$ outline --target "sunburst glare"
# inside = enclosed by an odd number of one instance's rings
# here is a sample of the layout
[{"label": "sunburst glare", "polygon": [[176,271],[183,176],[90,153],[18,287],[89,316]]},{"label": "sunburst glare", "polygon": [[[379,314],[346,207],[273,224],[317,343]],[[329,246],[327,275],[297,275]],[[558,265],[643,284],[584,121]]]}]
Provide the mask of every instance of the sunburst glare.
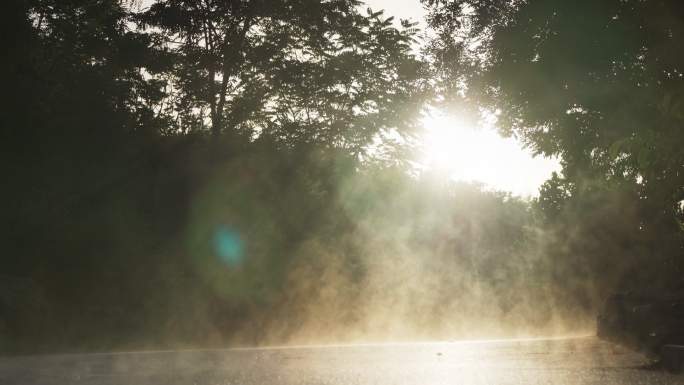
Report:
[{"label": "sunburst glare", "polygon": [[521,143],[514,138],[505,138],[499,135],[493,126],[477,127],[465,124],[463,120],[440,113],[431,113],[423,119],[424,133],[423,131],[420,165],[425,170],[440,173],[453,180],[482,183],[492,188],[511,192],[517,195],[528,196],[537,194],[539,186],[555,171],[561,170],[557,159],[534,157],[529,149],[525,149]]}]

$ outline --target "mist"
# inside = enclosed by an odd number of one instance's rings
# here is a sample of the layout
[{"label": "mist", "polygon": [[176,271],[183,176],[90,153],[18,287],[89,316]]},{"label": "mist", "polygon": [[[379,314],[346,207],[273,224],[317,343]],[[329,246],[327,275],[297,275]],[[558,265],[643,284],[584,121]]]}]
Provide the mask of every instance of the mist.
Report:
[{"label": "mist", "polygon": [[[589,284],[591,277],[582,277],[551,253],[562,243],[572,242],[571,237],[562,239],[543,224],[537,202],[486,188],[482,185],[452,182],[440,175],[411,176],[405,168],[372,164],[343,168],[344,161],[314,158],[314,167],[331,167],[335,176],[326,190],[301,191],[309,176],[299,175],[300,180],[290,180],[289,188],[279,190],[279,201],[251,196],[246,191],[261,190],[276,171],[256,171],[245,185],[236,188],[235,181],[213,183],[196,198],[190,228],[206,233],[187,250],[196,259],[198,278],[211,283],[214,296],[240,304],[245,312],[235,325],[217,332],[239,346],[497,338],[581,335],[593,333],[595,311],[604,293]],[[209,241],[219,226],[228,226],[244,245],[243,255],[234,263],[225,261]],[[312,215],[310,205],[322,196],[310,196],[302,206],[302,194],[326,194]],[[297,217],[290,217],[293,204],[298,204]],[[231,175],[230,166],[219,175]]]},{"label": "mist", "polygon": [[[59,1],[12,1],[3,14],[6,58],[0,65],[4,79],[0,173],[3,177],[0,266],[0,354],[422,341],[554,337],[595,334],[596,318],[614,293],[671,293],[684,287],[684,175],[682,59],[679,54],[683,28],[678,2],[590,1],[421,1],[427,15],[422,32],[417,22],[398,20],[354,1]],[[420,142],[428,113],[460,115],[462,125],[488,124],[535,156],[559,161],[558,168],[530,198],[478,184],[456,181],[438,169],[416,166],[416,159],[443,159],[465,170],[483,154],[442,121],[444,136],[463,141],[458,158]]]}]

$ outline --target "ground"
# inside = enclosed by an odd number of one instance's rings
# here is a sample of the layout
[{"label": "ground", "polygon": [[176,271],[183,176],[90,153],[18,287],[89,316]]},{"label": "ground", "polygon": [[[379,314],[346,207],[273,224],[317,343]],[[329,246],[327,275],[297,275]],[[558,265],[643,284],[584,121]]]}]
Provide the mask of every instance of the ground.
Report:
[{"label": "ground", "polygon": [[125,384],[174,385],[217,385],[296,384],[300,385],[387,384],[417,385],[446,384],[481,385],[535,384],[574,385],[637,385],[684,384],[684,377],[648,368],[648,361],[640,355],[591,337],[584,338],[434,343],[393,344],[182,351],[8,357],[0,358],[0,383],[7,385]]}]

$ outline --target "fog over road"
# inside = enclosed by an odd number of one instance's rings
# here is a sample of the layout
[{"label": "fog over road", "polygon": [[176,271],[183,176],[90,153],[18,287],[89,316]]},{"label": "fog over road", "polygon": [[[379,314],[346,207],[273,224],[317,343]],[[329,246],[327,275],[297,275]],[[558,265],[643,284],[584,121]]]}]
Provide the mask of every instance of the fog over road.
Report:
[{"label": "fog over road", "polygon": [[7,385],[126,384],[187,385],[318,384],[342,385],[347,384],[394,384],[417,385],[444,384],[490,384],[495,385],[518,384],[570,384],[635,385],[684,384],[684,377],[645,368],[646,360],[637,354],[593,338],[565,339],[364,345],[342,346],[241,349],[190,351],[8,357],[0,358],[0,383]]}]

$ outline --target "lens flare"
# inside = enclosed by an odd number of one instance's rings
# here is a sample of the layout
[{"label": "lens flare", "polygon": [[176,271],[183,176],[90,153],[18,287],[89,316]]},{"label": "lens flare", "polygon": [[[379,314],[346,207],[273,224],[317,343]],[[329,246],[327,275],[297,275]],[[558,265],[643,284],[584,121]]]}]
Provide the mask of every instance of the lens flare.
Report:
[{"label": "lens flare", "polygon": [[214,231],[213,242],[214,250],[217,257],[224,263],[232,267],[239,265],[242,261],[244,257],[244,247],[243,242],[238,232],[231,229],[225,226],[220,226]]}]

